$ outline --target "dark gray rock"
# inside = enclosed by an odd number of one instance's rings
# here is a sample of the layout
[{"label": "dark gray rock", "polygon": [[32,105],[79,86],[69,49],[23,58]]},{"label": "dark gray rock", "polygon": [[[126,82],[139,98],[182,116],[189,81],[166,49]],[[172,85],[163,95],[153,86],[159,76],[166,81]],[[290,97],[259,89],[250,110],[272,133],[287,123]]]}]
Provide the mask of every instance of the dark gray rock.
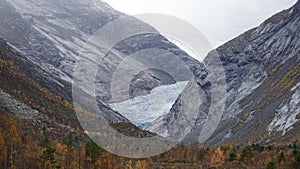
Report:
[{"label": "dark gray rock", "polygon": [[[278,140],[283,130],[286,140],[291,139],[294,132],[298,131],[299,122],[295,117],[299,112],[297,92],[290,90],[300,82],[300,72],[294,72],[294,76],[289,76],[290,81],[290,87],[285,88],[286,83],[279,87],[285,89],[279,93],[274,86],[288,74],[291,74],[291,69],[299,66],[300,57],[299,56],[300,45],[299,34],[300,22],[299,1],[295,6],[279,13],[267,20],[259,26],[248,31],[218,48],[216,50],[221,60],[223,66],[215,66],[213,71],[221,73],[224,68],[226,77],[226,106],[224,112],[219,112],[224,114],[216,130],[207,142],[209,144],[217,144],[227,142],[246,143],[249,141],[265,143],[266,139],[273,140]],[[191,132],[185,137],[184,141],[189,142],[199,142],[202,136],[200,134],[208,120],[209,107],[212,106],[211,99],[211,85],[213,84],[210,78],[207,78],[207,71],[200,71],[198,78],[196,80],[200,85],[199,89],[201,93],[201,104],[198,113],[190,115],[181,110],[185,103],[180,96],[168,115],[157,120],[147,128],[152,131],[167,136],[174,134],[179,136],[183,134],[185,129]],[[208,55],[204,61],[205,65],[218,63],[212,59],[214,51]],[[189,125],[189,118],[196,118],[196,122],[193,126]],[[177,125],[178,130],[171,129]],[[295,112],[288,111],[292,109],[297,111]],[[190,102],[196,103],[197,99]],[[277,112],[274,119],[274,111]],[[288,130],[291,134],[286,134]],[[186,89],[183,93],[188,92]],[[212,72],[208,71],[208,75]],[[206,88],[204,84],[208,84]],[[211,130],[215,130],[212,126]]]}]

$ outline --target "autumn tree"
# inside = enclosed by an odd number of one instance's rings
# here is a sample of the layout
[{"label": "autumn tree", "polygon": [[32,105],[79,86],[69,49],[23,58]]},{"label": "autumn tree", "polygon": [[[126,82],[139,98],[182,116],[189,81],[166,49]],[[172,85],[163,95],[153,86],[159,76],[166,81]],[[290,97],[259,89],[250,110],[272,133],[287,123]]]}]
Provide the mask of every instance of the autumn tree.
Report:
[{"label": "autumn tree", "polygon": [[59,142],[55,144],[56,153],[57,155],[56,157],[59,163],[63,165],[61,166],[64,168],[70,168],[70,166],[68,166],[67,161],[67,147],[66,145]]},{"label": "autumn tree", "polygon": [[15,125],[12,125],[10,131],[9,130],[10,140],[10,162],[11,168],[16,168],[16,167],[14,163],[17,158],[15,157],[19,154],[17,154],[17,149],[18,151],[17,147],[21,142],[21,135],[19,131],[17,129]]},{"label": "autumn tree", "polygon": [[[4,138],[2,133],[2,129],[0,127],[0,164],[2,164],[4,163],[4,161],[6,150]],[[4,165],[0,165],[2,166]]]},{"label": "autumn tree", "polygon": [[218,149],[212,150],[211,154],[210,163],[210,167],[214,168],[218,168],[222,166],[223,165],[225,161],[225,157],[223,153],[223,152],[220,147],[216,148]]},{"label": "autumn tree", "polygon": [[136,164],[136,169],[147,169],[147,165],[145,161],[142,161],[138,160]]},{"label": "autumn tree", "polygon": [[0,58],[0,73],[3,72],[1,70],[4,66],[5,62],[4,60]]},{"label": "autumn tree", "polygon": [[38,159],[39,158],[40,148],[38,144],[31,136],[27,136],[25,140],[24,139],[25,145],[24,149],[25,149],[24,153],[22,154],[22,158],[27,160],[25,160],[21,162],[22,168],[39,168],[40,166]]},{"label": "autumn tree", "polygon": [[125,169],[133,169],[132,164],[132,160],[129,160],[127,164],[126,165]]}]

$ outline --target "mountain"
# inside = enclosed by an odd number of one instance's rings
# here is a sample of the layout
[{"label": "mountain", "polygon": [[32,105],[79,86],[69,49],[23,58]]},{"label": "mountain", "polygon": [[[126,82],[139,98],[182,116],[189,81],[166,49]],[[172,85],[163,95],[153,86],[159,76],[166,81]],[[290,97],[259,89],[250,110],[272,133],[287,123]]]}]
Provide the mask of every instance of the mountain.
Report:
[{"label": "mountain", "polygon": [[[299,132],[300,128],[300,61],[299,50],[300,46],[299,35],[300,5],[299,1],[292,7],[273,16],[259,26],[248,31],[208,54],[203,63],[199,63],[158,33],[154,28],[136,19],[116,11],[100,0],[65,0],[61,1],[45,0],[36,1],[28,0],[0,0],[0,168],[157,168],[265,168],[300,168]],[[91,132],[81,127],[75,113],[79,110],[72,105],[72,84],[78,77],[72,74],[78,59],[88,64],[80,69],[84,71],[97,67],[96,87],[96,95],[101,115],[108,120],[111,127],[126,136],[138,138],[150,137],[158,135],[167,136],[187,144],[179,144],[161,155],[144,159],[133,159],[112,154],[99,147],[86,136]],[[139,28],[153,33],[132,36],[118,43],[101,59],[92,51],[105,51],[107,41],[103,41],[102,46],[92,47],[89,40],[97,30],[103,28],[109,22],[116,21],[121,18],[125,18],[124,31]],[[132,75],[128,70],[116,78],[115,74],[121,68],[130,68],[135,64],[123,64],[137,61],[148,67]],[[133,105],[132,120],[111,108],[121,105],[120,111]],[[92,97],[91,88],[76,84],[83,96]],[[148,118],[151,122],[162,106],[166,114],[150,123],[144,123]],[[117,87],[120,92],[112,96],[111,87]],[[94,114],[84,111],[85,117],[95,117]],[[116,143],[118,138],[113,136],[109,142]],[[180,62],[184,62],[187,67],[175,66]],[[86,47],[91,50],[82,55],[82,50]],[[145,104],[147,101],[153,103],[153,109]],[[161,53],[151,53],[152,49],[158,49]],[[141,51],[147,51],[141,57],[137,55]],[[166,95],[166,100],[159,99],[160,95]],[[121,82],[126,82],[125,91]],[[126,142],[119,146],[128,146]],[[116,80],[112,86],[111,79]],[[85,80],[79,82],[84,85]],[[144,116],[137,116],[141,112]]]},{"label": "mountain", "polygon": [[[258,143],[269,144],[277,142],[288,142],[299,137],[299,124],[300,102],[299,98],[300,84],[300,41],[299,37],[300,27],[300,3],[299,1],[291,8],[283,11],[273,16],[257,27],[250,30],[221,46],[209,54],[204,61],[205,65],[216,65],[215,56],[219,56],[223,66],[215,66],[213,71],[220,72],[224,69],[226,77],[226,102],[223,116],[216,130],[206,143],[210,145],[224,143]],[[191,133],[185,137],[185,142],[201,142],[202,138],[201,133],[208,118],[208,113],[211,102],[210,103],[211,88],[199,88],[199,92],[202,93],[201,104],[199,106],[198,115],[193,114],[189,114],[181,110],[185,103],[180,99],[177,100],[170,113],[152,123],[147,129],[160,134],[168,136],[174,134],[179,135],[185,133],[185,129],[191,130]],[[194,117],[196,122],[193,126],[188,124]],[[209,75],[205,78],[210,81]],[[188,93],[188,89],[182,93]],[[173,127],[177,125],[181,127]]]},{"label": "mountain", "polygon": [[[157,32],[154,28],[136,19],[114,10],[103,1],[71,0],[58,1],[40,0],[42,1],[0,0],[0,32],[2,43],[20,57],[23,63],[16,62],[21,72],[44,88],[70,102],[72,101],[72,93],[73,71],[78,60],[87,61],[89,68],[93,66],[101,60],[96,78],[96,97],[103,116],[111,122],[130,122],[126,117],[111,109],[108,105],[120,103],[142,96],[149,95],[158,86],[174,84],[178,82],[190,81],[179,96],[169,112],[145,127],[146,130],[165,136],[173,136],[180,141],[183,137],[185,142],[201,142],[207,139],[212,134],[207,143],[211,144],[240,141],[238,142],[255,142],[272,143],[282,139],[287,141],[297,137],[299,104],[299,2],[292,7],[275,15],[256,28],[250,30],[213,51],[206,58],[203,64],[192,58]],[[107,24],[122,18],[126,18],[124,28],[130,29],[139,28],[153,33],[148,33],[129,37],[120,41],[106,54],[104,59],[92,52],[88,52],[82,55],[81,51],[96,32]],[[151,50],[146,55],[132,57],[137,61],[145,65],[147,69],[142,69],[133,76],[129,73],[118,77],[113,86],[111,82],[123,61],[141,51],[147,51],[147,49],[160,49],[165,52],[151,54]],[[79,85],[83,94],[92,95],[93,89]],[[118,89],[117,95],[112,96],[112,86]],[[217,111],[222,109],[222,101],[225,101],[224,114]],[[175,66],[184,61],[187,67]],[[105,42],[100,46],[100,50],[106,48]],[[128,82],[129,89],[121,82]],[[79,82],[84,84],[85,80]]]},{"label": "mountain", "polygon": [[283,11],[273,16],[257,27],[247,32],[217,49],[221,57],[226,73],[228,88],[227,104],[224,116],[218,130],[215,133],[210,141],[213,143],[218,142],[229,142],[244,141],[268,143],[289,141],[294,139],[299,136],[299,123],[298,117],[300,104],[299,100],[300,64],[300,58],[299,54],[300,46],[299,34],[300,20],[300,5],[299,1],[291,8]]},{"label": "mountain", "polygon": [[[201,70],[204,66],[159,34],[155,29],[133,17],[130,17],[113,9],[107,4],[100,0],[72,0],[55,1],[43,0],[39,1],[21,0],[1,0],[0,4],[1,8],[0,13],[0,36],[24,59],[31,63],[32,71],[23,70],[30,78],[36,79],[39,84],[67,100],[72,102],[72,84],[75,65],[79,61],[86,61],[90,62],[88,66],[82,68],[86,70],[96,63],[100,64],[99,67],[95,67],[98,73],[96,79],[96,96],[100,106],[106,107],[102,113],[110,121],[127,121],[127,119],[109,108],[108,104],[121,102],[135,97],[149,94],[152,89],[161,85],[175,84],[177,82],[189,80]],[[106,24],[127,16],[124,28],[131,29],[137,28],[152,32],[144,34],[132,36],[122,40],[118,43],[105,55],[105,59],[101,59],[98,55],[90,51],[99,49],[94,47],[82,56],[80,52],[88,45],[89,38]],[[159,49],[164,52],[155,54],[151,51],[135,58],[140,63],[147,67],[140,70],[132,77],[127,74],[121,76],[116,80],[121,83],[112,86],[119,90],[112,99],[111,83],[115,73],[123,61],[128,57],[140,51],[144,51],[148,49]],[[81,83],[90,82],[87,78],[74,85],[78,85],[85,94],[92,95],[93,90],[88,87],[79,86]],[[128,81],[130,88],[124,87],[124,82]],[[173,66],[178,65],[183,62],[188,66]],[[44,78],[38,78],[39,74],[48,77]],[[107,48],[105,44],[99,48]],[[178,59],[173,59],[175,55]],[[98,61],[102,60],[101,65]],[[31,72],[39,72],[35,74]]]}]

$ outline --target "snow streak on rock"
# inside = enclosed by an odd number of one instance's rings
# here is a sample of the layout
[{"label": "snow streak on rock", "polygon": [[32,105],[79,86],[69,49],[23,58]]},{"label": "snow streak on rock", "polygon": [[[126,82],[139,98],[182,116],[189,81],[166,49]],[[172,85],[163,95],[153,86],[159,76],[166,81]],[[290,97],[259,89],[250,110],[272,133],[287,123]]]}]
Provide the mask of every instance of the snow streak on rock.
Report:
[{"label": "snow streak on rock", "polygon": [[274,118],[270,124],[268,130],[270,135],[272,131],[277,131],[277,132],[281,131],[283,132],[282,135],[283,137],[285,135],[287,131],[289,131],[295,123],[299,121],[299,119],[296,119],[296,117],[300,112],[300,83],[299,83],[292,89],[292,93],[294,90],[295,92],[292,96],[289,102],[282,104],[278,110],[277,111]]}]

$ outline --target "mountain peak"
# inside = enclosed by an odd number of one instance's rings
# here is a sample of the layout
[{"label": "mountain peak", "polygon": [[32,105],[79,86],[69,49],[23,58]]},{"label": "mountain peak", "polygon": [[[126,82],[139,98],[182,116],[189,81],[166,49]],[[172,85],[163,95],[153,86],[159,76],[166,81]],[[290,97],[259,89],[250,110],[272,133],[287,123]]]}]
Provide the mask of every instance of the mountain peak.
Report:
[{"label": "mountain peak", "polygon": [[263,23],[267,24],[265,23],[271,23],[275,24],[280,22],[280,21],[285,19],[291,16],[297,15],[299,13],[300,9],[300,0],[298,0],[291,8],[287,9],[284,10],[274,15],[268,19]]},{"label": "mountain peak", "polygon": [[299,10],[300,8],[300,0],[298,0],[294,6],[294,9]]}]

